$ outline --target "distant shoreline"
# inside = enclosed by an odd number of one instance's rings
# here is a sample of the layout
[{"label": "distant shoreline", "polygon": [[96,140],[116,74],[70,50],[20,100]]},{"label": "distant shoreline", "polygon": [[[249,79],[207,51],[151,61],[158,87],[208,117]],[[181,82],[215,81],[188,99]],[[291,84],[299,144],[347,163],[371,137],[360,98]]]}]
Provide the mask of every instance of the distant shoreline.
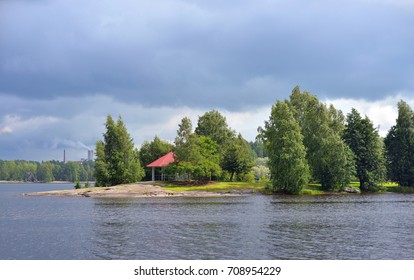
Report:
[{"label": "distant shoreline", "polygon": [[[75,182],[65,181],[60,181],[42,182],[37,182],[19,181],[12,181],[0,180],[0,184],[75,184]],[[84,184],[86,183],[86,181],[82,181],[79,183]],[[89,181],[90,184],[94,184],[94,181]]]}]

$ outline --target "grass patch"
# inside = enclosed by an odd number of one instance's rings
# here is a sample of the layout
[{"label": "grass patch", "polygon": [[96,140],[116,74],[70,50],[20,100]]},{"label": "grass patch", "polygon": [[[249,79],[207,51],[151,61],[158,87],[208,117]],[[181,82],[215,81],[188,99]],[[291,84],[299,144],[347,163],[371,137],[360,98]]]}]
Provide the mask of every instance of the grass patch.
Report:
[{"label": "grass patch", "polygon": [[[186,191],[195,191],[218,192],[225,192],[229,193],[232,192],[261,193],[265,193],[272,194],[265,191],[265,183],[232,182],[204,182],[194,181],[192,182],[157,182],[157,185],[161,186],[168,190],[179,192]],[[321,184],[311,183],[298,194],[303,195],[321,195],[333,192],[329,191],[325,191],[321,189]],[[397,183],[389,182],[385,182],[381,185],[388,191],[391,192],[414,193],[414,188],[404,187],[399,187]],[[351,182],[348,186],[359,190],[360,185],[359,182]]]},{"label": "grass patch", "polygon": [[403,193],[414,193],[414,187],[408,187],[400,186],[396,183],[386,183],[385,185],[386,191],[390,192]]},{"label": "grass patch", "polygon": [[180,192],[185,191],[196,191],[219,192],[231,192],[235,191],[256,192],[262,192],[264,189],[264,183],[259,183],[237,182],[206,182],[203,184],[196,182],[192,185],[193,184],[180,185],[179,183],[171,182],[158,182],[158,184],[168,190]]},{"label": "grass patch", "polygon": [[328,193],[326,191],[314,189],[305,188],[301,190],[299,194],[302,195],[320,195]]}]

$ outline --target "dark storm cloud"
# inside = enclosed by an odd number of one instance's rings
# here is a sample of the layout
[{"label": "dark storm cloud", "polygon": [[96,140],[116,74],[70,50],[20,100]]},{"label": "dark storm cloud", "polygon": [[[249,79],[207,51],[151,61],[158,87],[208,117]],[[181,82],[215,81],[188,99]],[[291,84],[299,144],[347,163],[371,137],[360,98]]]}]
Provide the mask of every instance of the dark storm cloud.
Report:
[{"label": "dark storm cloud", "polygon": [[85,157],[85,146],[92,147],[102,135],[106,115],[122,115],[137,145],[157,135],[165,139],[174,139],[178,123],[183,116],[189,115],[194,121],[207,110],[218,109],[225,112],[231,126],[253,140],[258,126],[267,118],[271,104],[278,98],[287,98],[295,84],[343,108],[362,106],[361,111],[371,114],[381,127],[390,127],[395,119],[395,104],[400,98],[412,97],[414,90],[414,3],[406,0],[288,1],[242,0],[235,1],[201,0],[88,0],[0,0],[0,159],[60,159],[64,148],[75,157]]},{"label": "dark storm cloud", "polygon": [[410,4],[392,5],[385,1],[373,1],[149,1],[7,1],[1,3],[0,36],[0,92],[32,99],[46,99],[67,96],[83,96],[97,93],[112,96],[118,100],[154,106],[160,105],[218,106],[231,109],[266,104],[278,97],[286,97],[297,83],[304,89],[332,98],[343,96],[376,99],[401,91],[413,89],[414,56],[413,52],[414,36],[410,30],[414,23],[414,9]]}]

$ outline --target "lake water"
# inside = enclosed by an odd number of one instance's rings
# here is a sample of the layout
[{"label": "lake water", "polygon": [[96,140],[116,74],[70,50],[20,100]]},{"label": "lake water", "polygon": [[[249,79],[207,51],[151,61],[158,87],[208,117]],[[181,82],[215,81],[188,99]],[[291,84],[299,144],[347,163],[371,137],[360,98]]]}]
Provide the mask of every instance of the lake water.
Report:
[{"label": "lake water", "polygon": [[241,197],[195,198],[150,198],[128,199],[50,197],[24,197],[17,194],[46,190],[72,188],[74,184],[66,185],[34,184],[0,184],[0,259],[210,259],[414,259],[414,195],[398,194],[313,196],[268,196],[256,195]]}]

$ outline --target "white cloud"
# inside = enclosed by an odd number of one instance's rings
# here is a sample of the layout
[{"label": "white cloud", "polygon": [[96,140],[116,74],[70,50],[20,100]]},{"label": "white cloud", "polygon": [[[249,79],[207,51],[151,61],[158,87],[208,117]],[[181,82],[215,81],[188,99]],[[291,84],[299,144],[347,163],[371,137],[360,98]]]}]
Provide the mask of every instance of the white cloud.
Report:
[{"label": "white cloud", "polygon": [[0,130],[0,134],[5,133],[12,133],[13,131],[13,129],[9,126],[6,125],[6,126],[1,127]]},{"label": "white cloud", "polygon": [[345,115],[351,112],[351,109],[354,108],[358,110],[361,113],[359,114],[368,116],[375,126],[379,126],[379,132],[381,136],[385,137],[389,129],[394,125],[398,115],[397,104],[400,100],[404,100],[414,109],[414,99],[411,97],[406,98],[409,94],[405,93],[403,94],[399,94],[395,96],[391,96],[381,100],[375,101],[368,101],[364,99],[349,99],[345,98],[337,99],[327,99],[325,102],[328,104],[332,104],[338,109],[342,110]]},{"label": "white cloud", "polygon": [[2,133],[17,134],[24,133],[24,131],[34,131],[42,127],[49,126],[47,125],[53,124],[59,121],[58,117],[46,116],[36,116],[24,119],[20,116],[16,115],[5,115],[2,119],[0,126],[0,134]]}]

